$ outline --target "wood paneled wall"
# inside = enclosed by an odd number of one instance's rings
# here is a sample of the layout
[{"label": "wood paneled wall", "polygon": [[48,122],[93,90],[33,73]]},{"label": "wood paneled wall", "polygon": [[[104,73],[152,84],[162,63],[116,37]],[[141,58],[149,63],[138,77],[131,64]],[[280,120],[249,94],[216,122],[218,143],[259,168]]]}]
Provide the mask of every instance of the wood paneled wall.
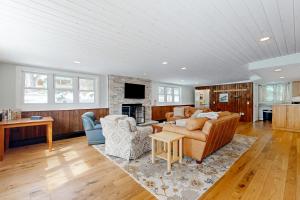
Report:
[{"label": "wood paneled wall", "polygon": [[[252,81],[247,83],[240,83],[220,85],[206,86],[197,87],[194,89],[210,89],[210,108],[214,111],[227,111],[239,113],[243,113],[245,114],[241,116],[241,121],[248,122],[254,121],[253,120],[253,85]],[[219,94],[221,93],[228,93],[229,101],[226,103],[219,102]]]},{"label": "wood paneled wall", "polygon": [[[81,119],[81,115],[86,112],[90,111],[95,113],[97,120],[104,116],[108,115],[108,108],[96,108],[94,109],[90,109],[68,110],[62,110],[42,111],[38,111],[22,112],[22,117],[24,118],[29,117],[34,115],[45,116],[50,116],[54,119],[53,128],[53,137],[63,137],[63,135],[69,134],[75,132],[83,131],[83,128]],[[45,137],[46,131],[45,127],[40,126],[38,127],[32,127],[16,128],[11,130],[10,139],[10,143],[13,143],[24,140],[28,140],[38,138]]]},{"label": "wood paneled wall", "polygon": [[152,106],[152,120],[157,120],[159,121],[166,120],[165,114],[168,112],[173,112],[173,108],[177,106],[195,106],[193,105],[167,105],[165,106]]}]

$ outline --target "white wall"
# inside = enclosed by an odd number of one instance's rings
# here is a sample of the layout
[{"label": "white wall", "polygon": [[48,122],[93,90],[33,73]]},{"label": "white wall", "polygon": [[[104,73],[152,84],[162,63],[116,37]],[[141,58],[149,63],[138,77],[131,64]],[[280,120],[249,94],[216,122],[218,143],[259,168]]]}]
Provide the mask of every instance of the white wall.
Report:
[{"label": "white wall", "polygon": [[0,63],[0,110],[2,109],[15,108],[16,104],[16,68],[14,65],[8,64]]},{"label": "white wall", "polygon": [[[68,107],[62,107],[59,105],[45,106],[48,108],[42,107],[44,108],[38,106],[34,107],[27,108],[23,107],[17,102],[22,102],[22,96],[20,93],[22,86],[20,81],[18,77],[18,70],[19,66],[14,64],[0,63],[0,110],[10,108],[17,108],[23,110],[30,110],[32,111],[37,110],[66,109],[72,109],[81,108],[76,105],[71,105]],[[181,88],[181,100],[180,104],[183,105],[190,104],[194,104],[194,86],[187,86],[177,85],[165,83],[156,82],[152,82],[152,97],[151,101],[153,106],[156,99],[157,103],[158,95],[158,85],[172,86],[176,86]],[[99,101],[96,107],[107,108],[109,107],[108,102],[108,75],[97,75],[99,78],[98,84],[99,84],[98,90],[99,98],[98,96]],[[26,66],[24,67],[34,68],[38,70],[46,70],[43,68]],[[58,70],[52,69],[45,69],[50,70],[56,71]]]},{"label": "white wall", "polygon": [[[171,84],[166,83],[156,82],[153,81],[152,84],[152,105],[167,105],[165,104],[160,104],[158,101],[158,87],[162,85],[164,86],[168,86],[172,87],[173,86],[180,87],[181,89],[181,102],[178,104],[177,102],[176,104],[180,105],[194,104],[194,87],[192,86],[187,86]],[[170,105],[170,103],[167,104]]]},{"label": "white wall", "polygon": [[[48,104],[44,105],[25,105],[21,102],[23,102],[22,90],[23,84],[21,80],[20,68],[22,68],[25,66],[19,66],[11,64],[0,63],[0,109],[13,108],[17,108],[23,110],[28,110],[32,111],[41,110],[51,110],[55,109],[62,110],[69,109],[92,108],[108,108],[108,80],[107,75],[95,75],[97,78],[97,84],[96,88],[98,91],[97,103],[89,105],[72,104],[66,105],[53,104],[53,105]],[[27,67],[36,71],[41,71],[60,72],[59,70],[34,67]],[[75,72],[64,72],[67,73],[73,73]],[[75,73],[79,75],[81,73]]]}]

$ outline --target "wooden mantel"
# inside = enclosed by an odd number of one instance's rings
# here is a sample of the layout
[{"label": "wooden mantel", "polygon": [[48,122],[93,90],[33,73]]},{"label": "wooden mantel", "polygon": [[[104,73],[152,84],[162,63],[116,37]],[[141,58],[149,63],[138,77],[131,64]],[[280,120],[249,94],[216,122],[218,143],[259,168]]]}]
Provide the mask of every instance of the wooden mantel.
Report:
[{"label": "wooden mantel", "polygon": [[273,105],[272,112],[272,128],[275,130],[283,130],[296,132],[300,132],[300,104],[279,104],[277,105]]}]

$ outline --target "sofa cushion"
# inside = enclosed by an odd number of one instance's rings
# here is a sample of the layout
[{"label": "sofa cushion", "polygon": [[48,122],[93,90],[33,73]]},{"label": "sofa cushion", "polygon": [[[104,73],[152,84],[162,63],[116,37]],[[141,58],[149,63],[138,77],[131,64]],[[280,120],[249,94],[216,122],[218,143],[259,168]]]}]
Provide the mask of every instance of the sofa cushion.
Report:
[{"label": "sofa cushion", "polygon": [[187,130],[193,131],[196,130],[201,130],[203,127],[205,123],[208,119],[209,118],[204,117],[206,118],[204,118],[188,119],[186,122],[186,126]]},{"label": "sofa cushion", "polygon": [[174,107],[173,111],[174,109],[174,115],[173,113],[174,117],[184,117],[184,107]]},{"label": "sofa cushion", "polygon": [[205,142],[207,138],[207,135],[200,130],[190,131],[188,130],[184,127],[180,127],[175,125],[169,124],[165,125],[164,124],[163,131],[167,131],[177,133],[183,135],[187,138],[198,140]]},{"label": "sofa cushion", "polygon": [[190,119],[177,119],[175,122],[176,126],[186,127],[184,126],[186,126],[186,122]]}]

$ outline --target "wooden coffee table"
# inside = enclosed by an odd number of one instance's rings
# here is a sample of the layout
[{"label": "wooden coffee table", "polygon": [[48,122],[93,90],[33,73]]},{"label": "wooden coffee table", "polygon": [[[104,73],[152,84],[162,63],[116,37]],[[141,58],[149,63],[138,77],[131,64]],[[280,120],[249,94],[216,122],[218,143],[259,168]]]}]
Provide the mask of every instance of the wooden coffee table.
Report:
[{"label": "wooden coffee table", "polygon": [[163,159],[167,161],[167,169],[169,173],[171,170],[171,164],[177,161],[182,162],[182,140],[184,136],[176,133],[163,131],[163,132],[158,133],[150,135],[149,136],[152,140],[152,163],[155,163],[155,157],[157,157]]}]

